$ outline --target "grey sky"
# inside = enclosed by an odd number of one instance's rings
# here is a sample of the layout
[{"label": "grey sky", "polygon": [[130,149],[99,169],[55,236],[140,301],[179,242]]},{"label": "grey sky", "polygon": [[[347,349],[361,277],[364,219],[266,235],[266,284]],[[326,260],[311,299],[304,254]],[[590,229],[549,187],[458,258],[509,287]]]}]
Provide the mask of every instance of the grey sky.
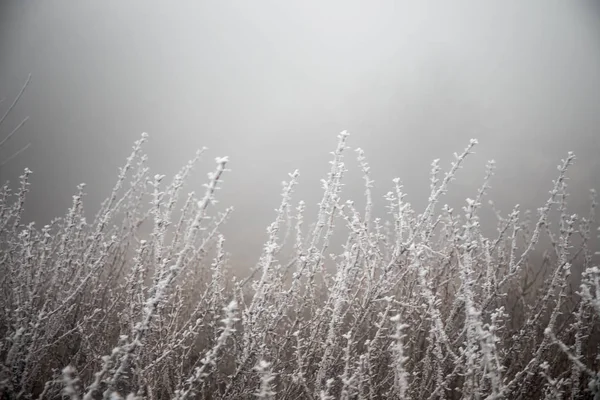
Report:
[{"label": "grey sky", "polygon": [[[446,200],[457,204],[474,194],[482,179],[486,159],[497,159],[498,168],[491,195],[506,213],[515,202],[529,208],[542,205],[560,160],[571,149],[579,158],[572,171],[573,211],[587,212],[588,188],[600,188],[600,14],[597,2],[545,0],[473,1],[205,1],[111,0],[99,2],[6,0],[0,6],[0,97],[13,97],[31,71],[33,82],[3,133],[26,115],[32,118],[7,152],[31,141],[31,148],[2,172],[1,179],[14,178],[26,165],[34,171],[28,216],[43,223],[65,211],[77,183],[86,182],[92,209],[105,197],[134,140],[144,131],[149,132],[151,165],[156,172],[172,174],[202,146],[210,148],[194,179],[202,183],[215,156],[230,155],[231,170],[220,193],[222,204],[237,207],[229,226],[229,247],[238,257],[257,256],[280,191],[280,183],[295,167],[301,170],[301,184],[295,198],[315,203],[320,193],[318,180],[325,175],[338,131],[351,131],[350,146],[364,148],[372,167],[378,205],[396,175],[403,180],[410,199],[420,208],[427,195],[429,164],[436,157],[447,167],[453,152],[463,150],[472,136],[481,142]],[[352,161],[347,197],[361,197],[360,176]]]}]

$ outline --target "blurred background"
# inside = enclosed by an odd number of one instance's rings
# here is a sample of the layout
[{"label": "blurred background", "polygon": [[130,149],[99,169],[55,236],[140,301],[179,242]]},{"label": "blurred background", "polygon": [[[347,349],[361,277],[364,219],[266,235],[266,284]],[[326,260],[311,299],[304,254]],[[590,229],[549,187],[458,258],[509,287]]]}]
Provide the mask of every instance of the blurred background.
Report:
[{"label": "blurred background", "polygon": [[[8,98],[0,107],[4,111],[31,73],[33,79],[19,104],[0,130],[3,137],[27,115],[31,118],[3,150],[0,159],[31,142],[29,149],[0,170],[0,179],[14,182],[26,166],[34,171],[26,218],[43,224],[67,211],[77,183],[87,182],[88,210],[92,215],[107,195],[134,141],[145,131],[151,136],[147,148],[154,173],[174,174],[202,145],[210,148],[188,187],[198,191],[217,156],[229,155],[231,162],[219,195],[220,205],[236,207],[226,231],[235,264],[245,268],[256,261],[279,199],[281,183],[296,167],[301,171],[300,184],[294,199],[307,201],[314,213],[321,194],[319,180],[328,172],[328,161],[341,129],[350,131],[349,146],[363,148],[371,165],[378,216],[384,213],[383,195],[391,189],[393,177],[401,178],[410,201],[421,211],[427,198],[430,162],[438,157],[446,169],[455,151],[460,152],[472,137],[481,142],[443,201],[458,207],[480,187],[487,159],[496,159],[498,167],[490,195],[505,215],[516,203],[533,210],[544,203],[561,159],[571,150],[579,157],[570,174],[571,211],[587,215],[590,188],[600,189],[600,12],[599,1],[519,0],[484,2],[473,0],[437,1],[361,0],[303,1],[208,1],[108,0],[100,2],[4,0],[0,2],[0,97]],[[349,174],[344,198],[362,199],[363,188],[354,153],[349,153]]]}]

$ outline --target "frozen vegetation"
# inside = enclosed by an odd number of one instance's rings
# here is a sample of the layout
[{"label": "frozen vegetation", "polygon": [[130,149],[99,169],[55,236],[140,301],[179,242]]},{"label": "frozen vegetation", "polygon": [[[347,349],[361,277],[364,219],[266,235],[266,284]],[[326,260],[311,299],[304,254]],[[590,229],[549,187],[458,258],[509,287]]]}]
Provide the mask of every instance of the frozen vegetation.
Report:
[{"label": "frozen vegetation", "polygon": [[[65,215],[42,227],[21,222],[31,171],[24,171],[19,189],[11,193],[7,184],[0,191],[0,387],[1,399],[322,399],[600,399],[600,270],[594,263],[596,195],[592,193],[589,216],[570,215],[567,206],[567,172],[575,157],[570,152],[558,167],[556,179],[548,184],[548,199],[535,213],[527,214],[515,207],[507,216],[497,211],[497,231],[491,238],[484,235],[479,218],[495,168],[490,162],[481,188],[456,211],[440,201],[476,144],[473,139],[445,173],[437,161],[432,162],[429,203],[418,211],[406,201],[400,180],[394,180],[386,197],[387,219],[373,218],[372,177],[363,151],[355,152],[365,184],[365,206],[359,208],[342,193],[348,134],[343,132],[333,153],[330,170],[322,181],[323,195],[316,215],[308,215],[303,202],[292,200],[299,172],[289,174],[261,256],[250,274],[230,269],[228,254],[233,253],[221,231],[231,211],[213,207],[222,178],[227,172],[227,158],[218,158],[201,194],[186,193],[184,185],[202,152],[170,180],[149,171],[141,137],[119,173],[115,187],[92,220],[84,217],[84,185],[79,186]],[[543,239],[552,243],[541,266],[531,259]],[[344,246],[332,246],[332,237],[343,230]],[[570,276],[575,266],[585,272],[578,278]]]}]

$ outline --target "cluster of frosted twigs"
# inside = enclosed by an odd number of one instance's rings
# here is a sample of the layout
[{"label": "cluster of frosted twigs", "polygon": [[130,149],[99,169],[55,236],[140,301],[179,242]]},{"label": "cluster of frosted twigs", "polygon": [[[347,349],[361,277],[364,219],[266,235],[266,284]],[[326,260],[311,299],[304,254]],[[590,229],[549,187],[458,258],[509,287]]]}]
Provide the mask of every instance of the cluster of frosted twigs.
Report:
[{"label": "cluster of frosted twigs", "polygon": [[[471,142],[444,173],[436,160],[432,164],[429,203],[420,211],[407,202],[400,181],[394,179],[386,196],[387,218],[374,218],[370,169],[362,150],[355,151],[365,184],[364,208],[342,198],[348,134],[341,133],[315,216],[309,214],[303,202],[294,203],[292,194],[300,176],[295,171],[283,185],[281,200],[261,255],[250,274],[242,276],[229,267],[227,243],[221,231],[231,211],[214,206],[228,159],[219,157],[200,195],[185,192],[184,186],[202,151],[168,183],[162,175],[151,175],[142,149],[147,136],[135,143],[111,193],[91,221],[84,212],[84,185],[79,186],[66,215],[42,227],[21,222],[31,173],[26,170],[15,193],[6,184],[0,192],[0,398],[5,399],[266,399],[569,399],[600,398],[600,269],[594,265],[595,196],[587,216],[570,215],[567,206],[567,171],[575,157],[571,154],[560,164],[546,202],[534,214],[522,213],[517,206],[507,216],[496,210],[498,231],[491,238],[484,235],[479,218],[495,168],[491,161],[481,187],[458,211],[439,203],[477,142]],[[542,238],[552,243],[541,264],[533,262]],[[342,247],[334,244],[342,231]]]}]

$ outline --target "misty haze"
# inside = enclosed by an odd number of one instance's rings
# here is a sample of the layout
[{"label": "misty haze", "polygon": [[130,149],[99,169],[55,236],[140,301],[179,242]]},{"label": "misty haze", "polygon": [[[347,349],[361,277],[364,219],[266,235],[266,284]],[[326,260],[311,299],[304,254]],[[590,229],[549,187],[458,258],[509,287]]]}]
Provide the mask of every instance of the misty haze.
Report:
[{"label": "misty haze", "polygon": [[[61,381],[69,398],[130,393],[140,398],[362,398],[559,398],[586,398],[595,381],[600,394],[599,325],[598,242],[594,190],[600,190],[600,3],[596,1],[324,1],[6,1],[0,2],[0,112],[1,119],[30,77],[22,96],[0,124],[0,181],[18,197],[2,193],[0,270],[5,310],[0,316],[1,357],[0,396],[61,395],[46,382]],[[115,201],[105,203],[134,145],[131,166]],[[201,150],[179,193],[173,178]],[[23,211],[18,205],[19,181],[27,167],[28,191]],[[23,334],[36,321],[23,310],[51,322],[41,333]],[[105,376],[94,386],[94,373],[106,367]],[[1,141],[26,119],[25,123],[5,142]],[[199,313],[207,320],[191,327]],[[100,356],[113,353],[110,366]],[[353,329],[355,342],[342,336]],[[168,200],[177,200],[170,214]]]}]

